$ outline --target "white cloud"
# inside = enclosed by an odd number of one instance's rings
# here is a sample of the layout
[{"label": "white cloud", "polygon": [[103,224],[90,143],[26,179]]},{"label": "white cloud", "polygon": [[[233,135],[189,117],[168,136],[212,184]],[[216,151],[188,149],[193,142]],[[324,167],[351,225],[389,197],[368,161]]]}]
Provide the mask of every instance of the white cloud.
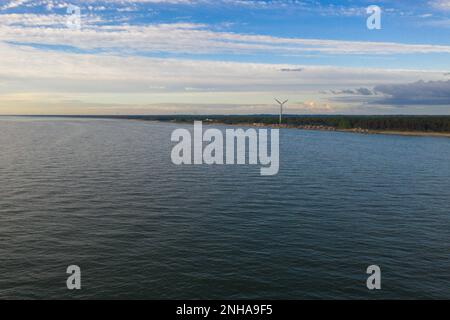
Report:
[{"label": "white cloud", "polygon": [[14,1],[10,1],[1,7],[0,6],[0,10],[5,10],[14,8],[19,7],[28,2],[30,1],[28,0],[12,0]]},{"label": "white cloud", "polygon": [[[372,88],[377,85],[388,83],[397,84],[420,80],[435,80],[442,79],[442,72],[373,69],[369,68],[341,68],[329,66],[315,66],[204,61],[68,53],[53,51],[44,51],[28,47],[0,44],[2,59],[0,66],[0,113],[85,113],[84,107],[89,108],[89,112],[100,113],[120,112],[128,113],[163,113],[163,109],[169,112],[205,112],[213,109],[204,105],[225,106],[214,113],[225,113],[242,105],[241,112],[262,112],[272,100],[274,95],[281,95],[291,98],[290,112],[304,112],[316,110],[318,112],[344,112],[350,105],[346,103],[328,102],[326,96],[322,98],[318,91],[362,86]],[[302,72],[282,72],[283,69],[302,69]]]},{"label": "white cloud", "polygon": [[82,22],[82,30],[69,30],[64,25],[65,16],[56,15],[16,14],[2,14],[0,24],[0,40],[5,41],[25,43],[36,43],[52,45],[67,45],[86,50],[100,49],[110,51],[121,51],[130,53],[134,51],[147,52],[165,52],[198,54],[221,53],[232,53],[249,54],[253,53],[298,54],[312,52],[327,54],[400,54],[423,53],[450,53],[450,46],[421,44],[406,44],[390,42],[371,42],[318,39],[286,38],[263,35],[253,35],[225,32],[217,32],[209,30],[206,25],[185,23],[177,24],[158,24],[141,26],[123,25],[96,25],[101,19],[96,16],[84,16]]},{"label": "white cloud", "polygon": [[450,11],[450,0],[434,0],[430,2],[430,3],[432,7],[439,10]]},{"label": "white cloud", "polygon": [[[319,66],[309,66],[278,64],[268,64],[170,59],[162,59],[156,58],[66,53],[54,51],[44,51],[28,47],[0,44],[0,51],[2,55],[2,63],[0,67],[0,79],[22,79],[25,83],[34,79],[54,81],[54,88],[62,87],[64,83],[58,84],[59,80],[79,81],[78,86],[84,90],[91,91],[92,84],[96,84],[96,90],[106,90],[110,84],[112,89],[117,90],[112,83],[116,82],[128,91],[147,91],[149,86],[169,88],[176,90],[187,87],[204,89],[217,88],[222,91],[232,90],[265,91],[269,88],[276,88],[288,90],[295,90],[300,87],[332,84],[369,86],[388,81],[403,82],[407,79],[432,79],[442,76],[442,72],[435,72],[403,70],[391,70],[364,68],[346,68]],[[279,70],[299,70],[303,72],[283,72]],[[135,85],[142,82],[142,87]]]}]

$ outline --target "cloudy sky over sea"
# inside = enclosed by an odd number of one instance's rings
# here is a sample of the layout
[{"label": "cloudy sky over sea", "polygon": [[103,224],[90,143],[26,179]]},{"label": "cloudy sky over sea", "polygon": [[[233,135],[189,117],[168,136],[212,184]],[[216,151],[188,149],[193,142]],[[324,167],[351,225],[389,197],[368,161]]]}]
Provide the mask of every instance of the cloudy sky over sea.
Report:
[{"label": "cloudy sky over sea", "polygon": [[[355,0],[351,1],[283,0],[274,1],[232,0],[118,0],[98,1],[22,0],[0,1],[0,114],[79,114],[274,113],[273,97],[290,99],[287,113],[306,114],[450,114],[450,0]],[[366,22],[369,15],[366,10],[369,5],[381,6],[381,30],[368,30]],[[76,7],[80,9],[80,25],[77,24]]]}]

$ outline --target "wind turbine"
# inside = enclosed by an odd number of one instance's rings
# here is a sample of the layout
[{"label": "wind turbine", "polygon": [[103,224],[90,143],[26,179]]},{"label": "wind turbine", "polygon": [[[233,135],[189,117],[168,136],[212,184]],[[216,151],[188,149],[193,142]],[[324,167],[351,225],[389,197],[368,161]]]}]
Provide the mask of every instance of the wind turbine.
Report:
[{"label": "wind turbine", "polygon": [[275,98],[275,100],[280,106],[280,111],[279,122],[281,126],[282,123],[283,109],[284,105],[290,100],[285,100],[284,102],[280,102],[279,100]]}]

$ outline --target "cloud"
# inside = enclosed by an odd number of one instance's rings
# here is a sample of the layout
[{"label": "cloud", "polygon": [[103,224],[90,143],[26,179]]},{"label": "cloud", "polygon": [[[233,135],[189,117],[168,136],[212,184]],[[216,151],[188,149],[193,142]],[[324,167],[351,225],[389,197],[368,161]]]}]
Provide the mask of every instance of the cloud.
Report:
[{"label": "cloud", "polygon": [[305,70],[302,68],[284,68],[279,70],[282,72],[301,72]]},{"label": "cloud", "polygon": [[446,11],[450,11],[450,0],[432,0],[434,1],[430,1],[430,5],[434,8],[440,10]]},{"label": "cloud", "polygon": [[333,112],[335,110],[330,103],[311,100],[312,101],[307,101],[298,103],[292,106],[288,106],[287,112],[291,112],[295,110],[301,113],[309,113],[309,114],[313,113],[315,114],[324,113],[324,114]]},{"label": "cloud", "polygon": [[358,88],[356,89],[347,89],[338,91],[334,90],[333,90],[330,92],[336,95],[356,95],[367,96],[371,96],[376,94],[377,93],[367,88]]},{"label": "cloud", "polygon": [[366,88],[335,90],[328,91],[337,97],[331,98],[331,101],[346,103],[357,103],[374,105],[407,106],[450,106],[450,80],[446,81],[426,81],[420,80],[413,83],[381,84],[377,85],[372,89]]},{"label": "cloud", "polygon": [[28,2],[30,1],[28,0],[12,0],[14,1],[10,1],[6,4],[1,7],[0,6],[0,10],[6,10],[14,8],[19,7]]},{"label": "cloud", "polygon": [[[283,95],[293,101],[317,101],[313,104],[303,104],[293,111],[317,108],[325,112],[327,101],[319,101],[316,92],[342,86],[342,90],[349,88],[361,88],[353,90],[364,95],[363,87],[368,88],[387,83],[401,84],[408,81],[421,79],[434,80],[442,78],[442,72],[375,69],[376,68],[348,68],[328,66],[301,66],[297,65],[231,62],[127,56],[120,56],[109,54],[81,54],[57,51],[46,51],[31,47],[18,46],[0,43],[2,62],[0,66],[0,95],[1,113],[26,113],[43,108],[43,114],[49,105],[57,106],[59,102],[68,100],[79,101],[81,106],[93,106],[101,102],[102,106],[124,105],[123,111],[127,105],[145,106],[147,113],[152,113],[151,106],[158,104],[183,105],[207,104],[218,105],[224,104],[245,105],[242,112],[254,112],[248,105],[263,105],[272,100],[274,95]],[[331,104],[333,110],[349,107],[347,100]],[[294,72],[280,72],[281,69],[302,69],[302,73]],[[71,104],[68,112],[82,113],[83,108],[75,110]],[[65,112],[66,104],[60,104],[61,112]],[[99,113],[112,111],[112,109],[100,109]],[[183,111],[190,112],[198,109],[192,108]]]},{"label": "cloud", "polygon": [[198,54],[255,54],[260,53],[276,55],[314,53],[347,55],[380,54],[384,55],[437,53],[450,54],[450,46],[444,45],[420,44],[408,44],[389,42],[371,42],[318,39],[288,38],[272,36],[213,31],[209,26],[204,24],[186,23],[139,25],[110,25],[100,17],[95,15],[86,15],[82,17],[82,30],[70,30],[65,25],[66,15],[18,14],[0,14],[0,41],[28,44],[39,44],[55,46],[61,45],[70,46],[81,50],[85,50],[133,54],[153,53]]},{"label": "cloud", "polygon": [[386,97],[376,102],[378,104],[401,105],[437,105],[450,106],[450,80],[446,81],[421,81],[405,84],[381,85],[375,86],[374,90],[386,96]]},{"label": "cloud", "polygon": [[[2,52],[2,64],[0,64],[0,79],[12,85],[7,90],[13,90],[16,86],[23,89],[24,87],[49,88],[62,91],[82,91],[91,92],[95,90],[109,92],[128,92],[147,92],[149,87],[163,87],[167,90],[182,91],[186,88],[201,88],[206,89],[215,88],[219,91],[244,91],[263,92],[270,90],[298,91],[301,87],[305,89],[330,85],[350,87],[362,86],[369,87],[388,82],[403,83],[411,79],[418,79],[434,80],[442,77],[442,72],[395,70],[389,70],[370,68],[349,68],[326,66],[303,66],[284,64],[247,63],[197,60],[126,56],[119,56],[111,54],[83,54],[55,51],[46,51],[35,48],[0,43],[0,52]],[[301,78],[298,72],[280,72],[281,69],[302,69]],[[364,88],[354,89],[360,94],[364,94]]]}]

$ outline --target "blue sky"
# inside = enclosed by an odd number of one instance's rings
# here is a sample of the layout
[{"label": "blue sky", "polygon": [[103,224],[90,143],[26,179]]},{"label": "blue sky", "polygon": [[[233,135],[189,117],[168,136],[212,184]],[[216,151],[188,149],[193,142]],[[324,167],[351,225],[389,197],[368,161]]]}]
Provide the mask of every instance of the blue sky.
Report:
[{"label": "blue sky", "polygon": [[[288,1],[216,0],[113,0],[106,1],[53,0],[9,0],[0,2],[0,53],[4,58],[0,64],[0,114],[155,114],[178,113],[272,113],[274,96],[290,98],[289,113],[364,114],[450,114],[450,0],[403,0],[389,1],[369,0],[337,1],[297,0]],[[381,7],[381,30],[368,30],[366,22],[369,16],[366,10],[371,4]],[[81,16],[77,18],[75,8],[79,8]]]}]

